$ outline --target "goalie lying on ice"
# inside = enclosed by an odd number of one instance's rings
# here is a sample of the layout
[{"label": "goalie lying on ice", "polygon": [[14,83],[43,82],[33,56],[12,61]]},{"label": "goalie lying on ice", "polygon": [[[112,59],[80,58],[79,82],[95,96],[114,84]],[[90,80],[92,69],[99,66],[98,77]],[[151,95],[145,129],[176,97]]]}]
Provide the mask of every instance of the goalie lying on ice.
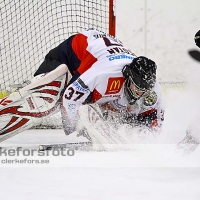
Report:
[{"label": "goalie lying on ice", "polygon": [[[84,129],[84,122],[80,123],[78,112],[81,105],[90,104],[98,104],[100,109],[96,110],[92,107],[87,107],[94,110],[106,124],[106,119],[111,119],[110,113],[116,113],[121,117],[117,124],[126,123],[141,127],[144,126],[152,130],[160,131],[164,117],[164,109],[165,107],[161,89],[159,84],[156,80],[156,71],[157,67],[154,61],[142,56],[138,57],[125,47],[121,41],[110,35],[93,29],[89,29],[70,37],[54,49],[47,54],[44,61],[34,75],[36,76],[43,73],[48,73],[47,75],[25,87],[1,101],[0,119],[2,124],[5,114],[5,109],[18,105],[23,103],[22,98],[27,100],[31,94],[32,101],[37,102],[33,109],[38,109],[37,113],[44,112],[41,108],[46,109],[46,113],[50,114],[53,107],[58,104],[60,96],[62,103],[62,109],[63,126],[64,130],[67,135],[75,131],[80,132]],[[45,100],[45,104],[41,103],[41,107],[37,93],[43,93],[45,88],[47,92],[52,86],[51,81],[57,81],[57,79],[62,79],[59,89],[57,89],[56,98],[54,98],[54,106],[49,106],[48,98],[55,97],[54,92],[50,93],[51,96],[46,96],[40,99]],[[4,122],[0,133],[2,138],[8,133],[4,131],[13,123],[14,119],[11,120],[7,120],[7,124]],[[16,129],[10,131],[11,135],[21,131],[21,127],[29,128],[22,123],[22,126],[18,125]],[[71,80],[65,85],[66,79],[66,75],[70,72],[72,76]],[[22,116],[21,112],[8,112],[17,116]],[[36,112],[33,113],[28,119],[36,118]],[[29,109],[24,116],[31,112],[29,104],[26,108]],[[93,117],[87,116],[91,119]]]}]

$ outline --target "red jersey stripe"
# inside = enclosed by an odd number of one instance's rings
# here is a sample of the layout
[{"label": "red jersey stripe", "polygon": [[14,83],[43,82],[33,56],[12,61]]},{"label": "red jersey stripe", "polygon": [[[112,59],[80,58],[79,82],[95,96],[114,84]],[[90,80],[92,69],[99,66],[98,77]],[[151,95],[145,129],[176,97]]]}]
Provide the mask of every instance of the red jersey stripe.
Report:
[{"label": "red jersey stripe", "polygon": [[82,74],[90,68],[97,60],[97,58],[96,58],[89,52],[87,50],[88,45],[87,38],[85,35],[81,34],[78,34],[73,38],[72,43],[72,48],[74,52],[81,61],[81,63],[77,71],[81,74]]}]

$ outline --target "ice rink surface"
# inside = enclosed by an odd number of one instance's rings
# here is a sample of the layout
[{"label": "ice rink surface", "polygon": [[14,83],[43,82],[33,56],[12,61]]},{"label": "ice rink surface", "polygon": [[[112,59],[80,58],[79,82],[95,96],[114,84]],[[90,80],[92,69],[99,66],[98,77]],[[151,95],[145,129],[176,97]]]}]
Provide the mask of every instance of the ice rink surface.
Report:
[{"label": "ice rink surface", "polygon": [[[65,156],[54,156],[50,155],[40,156],[34,154],[34,156],[24,156],[20,155],[16,157],[8,156],[1,156],[0,181],[1,189],[0,198],[8,200],[15,199],[43,200],[46,199],[51,200],[82,199],[93,200],[112,199],[119,200],[123,199],[130,200],[134,199],[139,200],[189,200],[200,200],[200,147],[190,154],[186,154],[177,148],[177,143],[184,138],[186,129],[196,112],[195,101],[198,102],[198,95],[190,90],[181,89],[175,90],[168,89],[165,93],[168,105],[166,110],[165,121],[162,134],[153,139],[149,138],[138,144],[134,144],[132,150],[105,152],[91,152],[75,151],[75,156],[67,156],[65,151]],[[72,136],[66,137],[62,130],[28,130],[4,142],[2,145],[7,146],[17,145],[21,146],[25,145],[35,147],[39,144],[52,143],[74,142],[80,140]],[[16,163],[8,164],[9,159],[27,160],[25,164]],[[28,162],[37,159],[42,162],[42,160],[48,160],[49,163],[37,164]]]},{"label": "ice rink surface", "polygon": [[[166,88],[165,93],[168,105],[166,111],[162,134],[156,137],[148,137],[133,144],[131,150],[121,150],[109,152],[90,152],[76,151],[74,156],[50,155],[39,156],[36,152],[29,156],[22,156],[21,152],[16,156],[6,156],[9,149],[0,155],[0,199],[7,200],[200,200],[200,146],[193,152],[186,154],[176,146],[185,136],[187,128],[199,110],[200,88],[198,83],[198,87],[194,86],[187,89],[181,88]],[[199,26],[199,8],[197,0],[187,1],[148,1],[148,5],[146,10],[148,15],[145,14],[144,1],[117,1],[117,12],[122,15],[117,18],[117,36],[137,55],[145,55],[146,50],[149,57],[155,60],[158,64],[159,80],[170,81],[188,81],[192,82],[199,81],[200,68],[198,63],[193,62],[186,51],[195,47],[193,37]],[[29,154],[31,149],[38,148],[39,144],[75,142],[83,139],[76,138],[72,135],[67,138],[62,130],[28,130],[2,143],[3,147],[23,146],[28,149],[24,153]],[[37,60],[29,54],[22,56],[26,51],[17,51],[14,47],[8,57],[12,56],[12,62],[15,67],[12,51],[21,54],[26,65],[25,58]],[[28,42],[25,44],[32,46],[38,40],[33,37],[34,43],[27,36]],[[33,27],[28,29],[30,37],[38,34],[33,34],[36,29]],[[13,32],[14,36],[23,24],[18,21],[13,23],[18,25],[17,30]],[[12,32],[6,35],[10,41]],[[14,19],[12,12],[9,16]],[[6,46],[10,51],[10,44]],[[36,165],[35,161],[41,162]],[[20,10],[15,8],[16,12]]]}]

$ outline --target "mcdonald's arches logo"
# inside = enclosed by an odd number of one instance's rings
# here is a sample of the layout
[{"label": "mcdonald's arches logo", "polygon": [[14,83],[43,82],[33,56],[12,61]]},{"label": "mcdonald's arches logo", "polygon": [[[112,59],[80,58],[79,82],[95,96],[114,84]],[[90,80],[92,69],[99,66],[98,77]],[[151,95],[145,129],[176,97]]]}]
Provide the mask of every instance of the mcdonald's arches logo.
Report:
[{"label": "mcdonald's arches logo", "polygon": [[124,80],[124,78],[122,77],[115,77],[113,78],[109,78],[108,81],[106,92],[105,94],[114,94],[119,93],[122,87]]}]

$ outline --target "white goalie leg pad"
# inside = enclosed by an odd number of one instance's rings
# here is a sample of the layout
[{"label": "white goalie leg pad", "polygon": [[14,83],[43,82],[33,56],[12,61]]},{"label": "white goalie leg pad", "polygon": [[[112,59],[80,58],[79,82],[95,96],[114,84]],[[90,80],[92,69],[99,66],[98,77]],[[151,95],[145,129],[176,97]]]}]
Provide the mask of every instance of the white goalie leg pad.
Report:
[{"label": "white goalie leg pad", "polygon": [[101,148],[104,150],[110,150],[124,148],[124,144],[128,143],[127,142],[126,140],[127,139],[122,136],[110,125],[106,121],[103,117],[100,109],[98,105],[83,105],[85,106],[81,106],[79,110],[80,122],[77,127],[77,132],[80,132],[81,128],[85,127],[87,129],[88,133],[91,138],[93,146],[97,148]]},{"label": "white goalie leg pad", "polygon": [[59,111],[60,105],[60,96],[63,89],[67,81],[67,74],[61,76],[55,80],[49,83],[27,91],[27,95],[23,96],[19,92],[15,92],[4,99],[0,100],[0,142],[1,142],[23,131],[28,129],[36,124],[43,118],[51,115]]}]

